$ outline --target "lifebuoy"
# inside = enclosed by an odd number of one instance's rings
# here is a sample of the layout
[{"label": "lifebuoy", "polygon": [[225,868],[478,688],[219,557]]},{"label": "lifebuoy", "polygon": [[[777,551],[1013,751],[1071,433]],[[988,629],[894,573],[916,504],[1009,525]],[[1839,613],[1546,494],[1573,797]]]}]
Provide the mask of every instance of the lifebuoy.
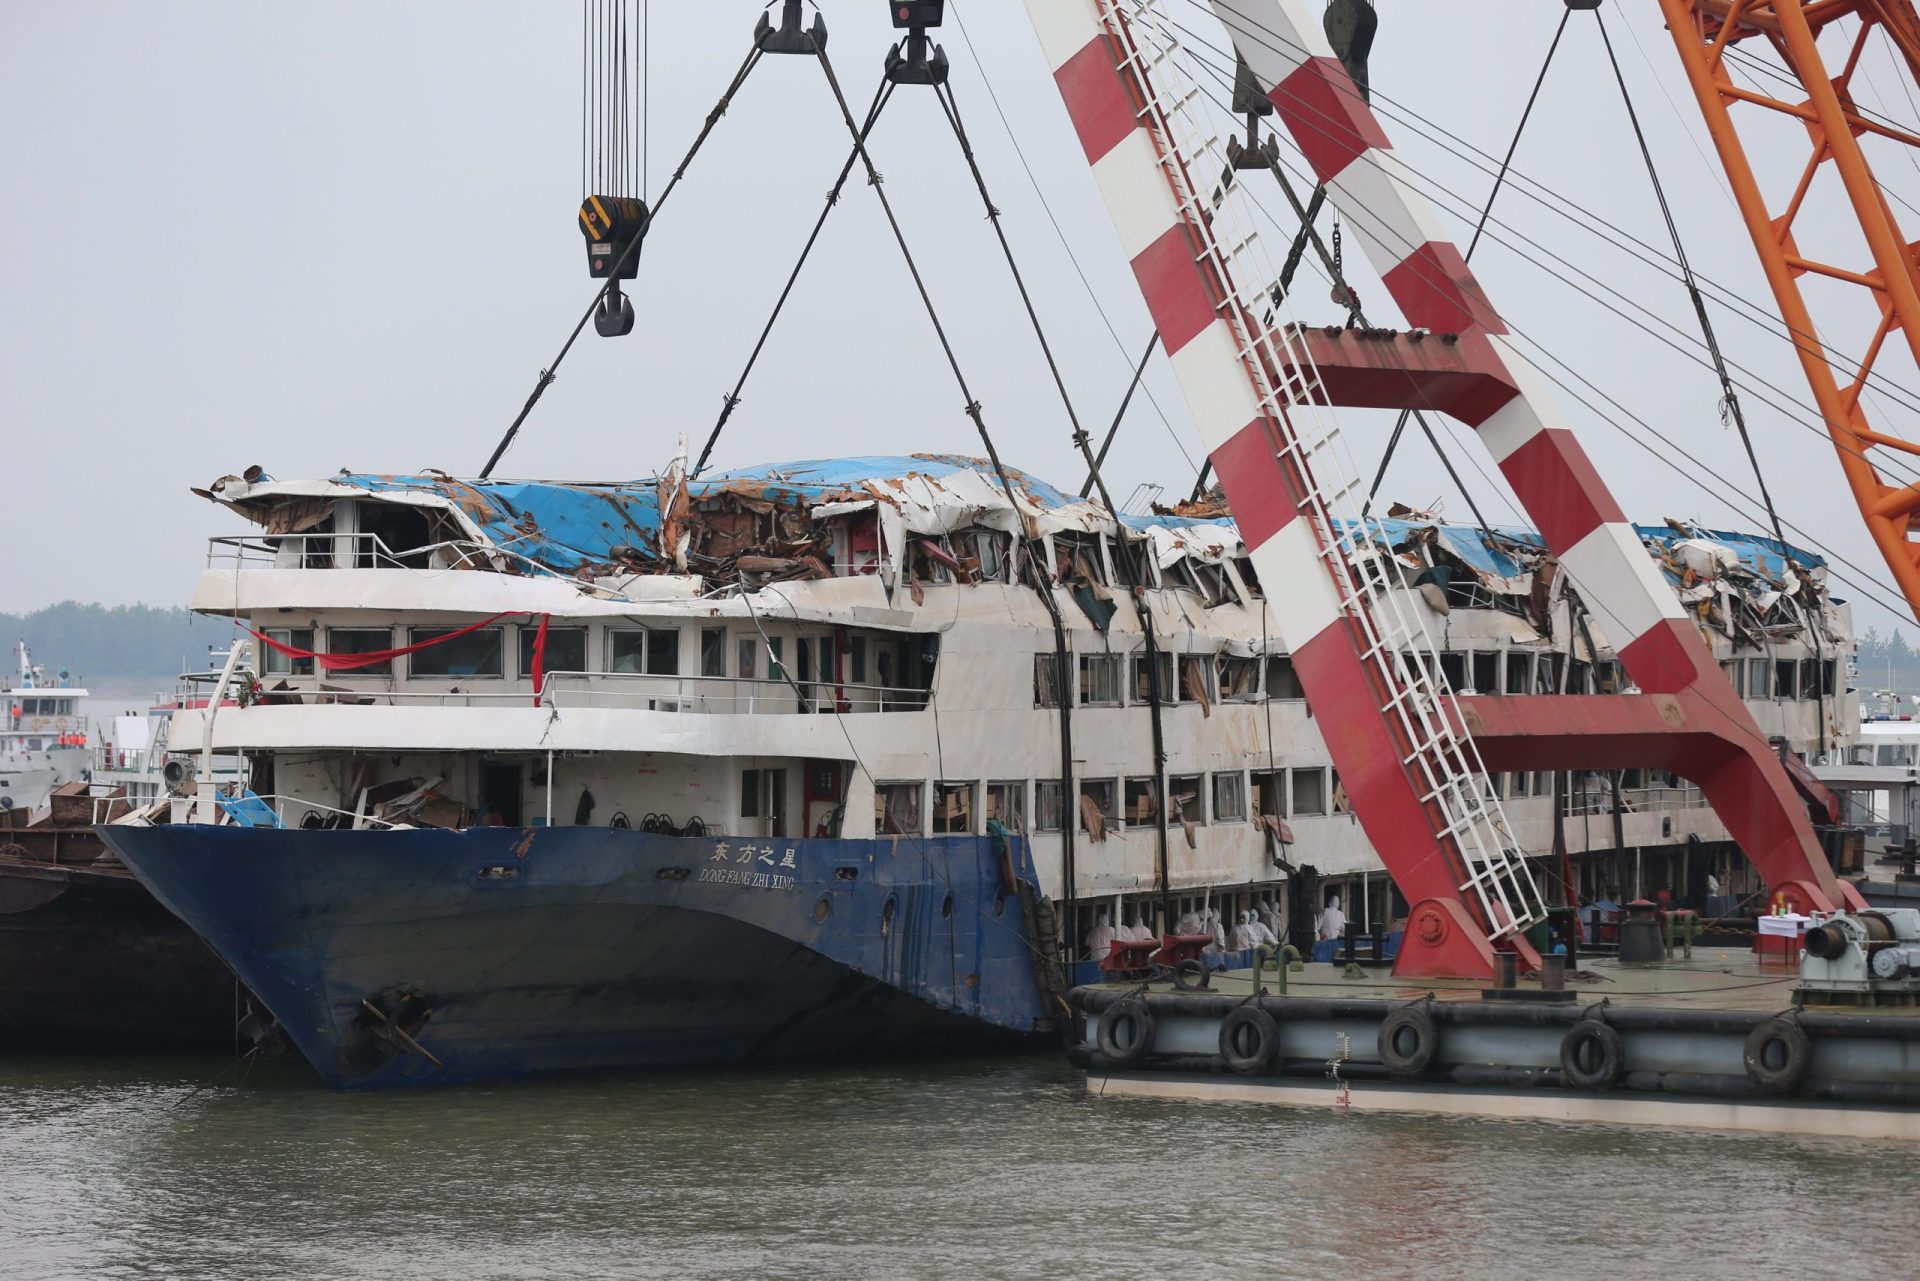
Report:
[{"label": "lifebuoy", "polygon": [[1594,1019],[1583,1019],[1570,1029],[1561,1042],[1559,1055],[1563,1078],[1568,1085],[1583,1089],[1598,1090],[1612,1089],[1618,1082],[1624,1069],[1624,1050],[1621,1035],[1609,1025]]},{"label": "lifebuoy", "polygon": [[1278,1049],[1278,1030],[1276,1021],[1269,1013],[1255,1005],[1242,1005],[1231,1010],[1222,1021],[1218,1037],[1220,1054],[1231,1071],[1243,1075],[1260,1075],[1270,1070]]},{"label": "lifebuoy", "polygon": [[1103,1056],[1115,1067],[1129,1066],[1151,1053],[1155,1036],[1155,1017],[1144,999],[1131,995],[1113,1004],[1101,1016],[1097,1036],[1097,1044]]},{"label": "lifebuoy", "polygon": [[1380,1060],[1394,1077],[1417,1078],[1426,1074],[1439,1048],[1439,1033],[1431,1014],[1423,1008],[1402,1007],[1392,1011],[1383,1021],[1377,1033],[1377,1048]]},{"label": "lifebuoy", "polygon": [[1779,1095],[1791,1094],[1803,1084],[1810,1071],[1811,1043],[1809,1036],[1796,1020],[1776,1015],[1758,1024],[1749,1032],[1744,1045],[1744,1064],[1749,1079],[1768,1092]]},{"label": "lifebuoy", "polygon": [[69,724],[66,716],[59,716],[55,718],[55,727],[58,732],[65,733],[69,728]]}]

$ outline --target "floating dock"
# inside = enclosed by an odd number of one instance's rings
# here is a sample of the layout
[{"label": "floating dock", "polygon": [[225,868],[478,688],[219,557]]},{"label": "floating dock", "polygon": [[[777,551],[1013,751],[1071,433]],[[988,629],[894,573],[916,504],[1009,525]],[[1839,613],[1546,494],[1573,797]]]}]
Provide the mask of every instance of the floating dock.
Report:
[{"label": "floating dock", "polygon": [[1801,974],[1788,962],[1742,950],[1697,948],[1692,958],[1627,966],[1613,959],[1586,959],[1557,994],[1530,978],[1504,989],[1449,979],[1398,982],[1383,970],[1351,978],[1340,965],[1312,964],[1289,974],[1282,994],[1269,967],[1257,992],[1250,970],[1215,972],[1204,990],[1179,990],[1167,983],[1106,983],[1075,988],[1068,998],[1077,1015],[1070,1052],[1087,1070],[1089,1093],[1099,1097],[1150,1097],[1494,1117],[1920,1140],[1920,1005],[1795,1005]]}]

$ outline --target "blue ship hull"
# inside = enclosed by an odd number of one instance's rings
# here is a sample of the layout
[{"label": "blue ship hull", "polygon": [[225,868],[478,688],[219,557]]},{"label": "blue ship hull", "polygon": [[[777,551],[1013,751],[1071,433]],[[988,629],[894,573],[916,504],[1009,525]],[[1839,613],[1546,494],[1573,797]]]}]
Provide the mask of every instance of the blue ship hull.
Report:
[{"label": "blue ship hull", "polygon": [[971,1052],[1010,1047],[1052,1030],[1027,925],[1036,884],[1026,843],[982,837],[887,840],[700,839],[596,828],[351,831],[260,830],[234,826],[101,827],[100,834],[157,898],[202,936],[270,1010],[327,1083],[342,1089],[442,1083],[553,1073],[748,1062]]}]

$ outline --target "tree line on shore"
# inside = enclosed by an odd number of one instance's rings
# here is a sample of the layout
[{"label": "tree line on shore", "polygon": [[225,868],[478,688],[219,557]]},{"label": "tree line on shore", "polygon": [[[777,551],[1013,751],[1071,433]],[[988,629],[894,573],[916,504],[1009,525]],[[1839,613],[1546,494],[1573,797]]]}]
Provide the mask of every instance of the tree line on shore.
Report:
[{"label": "tree line on shore", "polygon": [[224,644],[234,630],[228,622],[196,616],[186,609],[137,605],[112,606],[66,601],[25,614],[0,613],[0,642],[5,648],[0,677],[10,684],[18,679],[16,643],[24,639],[36,664],[43,666],[50,676],[64,669],[78,681],[123,677],[171,677],[189,669],[205,669],[209,645]]}]

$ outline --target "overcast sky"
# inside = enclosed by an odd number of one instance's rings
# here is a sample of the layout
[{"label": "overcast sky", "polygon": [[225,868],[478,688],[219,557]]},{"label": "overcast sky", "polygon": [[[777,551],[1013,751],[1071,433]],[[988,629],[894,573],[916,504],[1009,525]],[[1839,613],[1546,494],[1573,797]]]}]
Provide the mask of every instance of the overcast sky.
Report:
[{"label": "overcast sky", "polygon": [[[256,462],[282,477],[355,470],[477,472],[591,294],[579,235],[581,6],[577,2],[117,4],[0,0],[0,115],[7,121],[0,245],[0,453],[7,481],[0,609],[25,610],[63,599],[184,603],[204,562],[206,538],[238,523],[187,490]],[[658,220],[633,289],[640,322],[627,339],[582,338],[500,470],[505,476],[630,479],[666,464],[681,432],[699,449],[845,154],[845,135],[821,76],[805,59],[779,58],[759,68]],[[1553,253],[1693,336],[1682,288],[1592,233],[1602,219],[1662,249],[1667,242],[1590,14],[1575,14],[1514,165],[1525,180],[1504,193],[1474,264],[1508,320],[1668,440],[1652,457],[1577,403],[1564,409],[1630,514],[1761,527],[1699,487],[1702,479],[1750,496],[1753,481],[1707,370],[1524,259]],[[978,451],[975,437],[870,191],[857,182],[834,217],[716,453],[717,465],[874,452]],[[1085,423],[1102,431],[1151,328],[1018,0],[954,0],[945,32],[956,92]],[[873,149],[1004,457],[1068,487],[1080,484],[1069,431],[954,146],[930,95],[902,92],[876,135]],[[1563,8],[1549,0],[1383,1],[1372,81],[1397,150],[1458,208],[1477,206],[1491,178],[1446,147],[1503,153]],[[1773,308],[1652,0],[1605,9],[1695,267],[1769,314]],[[1823,434],[1761,402],[1808,391],[1782,338],[1718,306],[1714,318],[1730,357],[1778,387],[1745,400],[1778,506],[1810,543],[1853,561],[1863,623],[1891,621],[1865,594],[1895,600]],[[741,57],[760,5],[744,0],[658,0],[652,6],[649,185],[655,195]],[[1150,481],[1183,495],[1200,451],[1163,360],[1156,363],[1108,464],[1116,497]],[[870,95],[892,32],[874,0],[823,0],[836,67],[853,98]],[[1424,442],[1398,454],[1383,495],[1468,517]],[[1842,207],[1817,190],[1800,230],[1801,248],[1861,265]],[[1876,48],[1854,88],[1868,107],[1911,121],[1911,87]],[[1457,432],[1471,490],[1496,524],[1516,519],[1479,446]],[[1790,185],[1806,145],[1798,129],[1758,136],[1765,178]],[[1836,289],[1828,337],[1858,351],[1872,316]],[[1387,423],[1358,413],[1343,417],[1363,469],[1377,461]],[[1920,169],[1895,156],[1880,171],[1898,198],[1916,199]],[[1302,275],[1302,314],[1335,319],[1324,284]],[[1354,275],[1377,319],[1391,319],[1383,290],[1361,270]],[[1882,397],[1874,419],[1901,432],[1910,413]],[[1528,180],[1564,199],[1573,219],[1526,195]],[[991,82],[1045,203],[988,97]],[[1915,385],[1904,351],[1891,377]]]}]

